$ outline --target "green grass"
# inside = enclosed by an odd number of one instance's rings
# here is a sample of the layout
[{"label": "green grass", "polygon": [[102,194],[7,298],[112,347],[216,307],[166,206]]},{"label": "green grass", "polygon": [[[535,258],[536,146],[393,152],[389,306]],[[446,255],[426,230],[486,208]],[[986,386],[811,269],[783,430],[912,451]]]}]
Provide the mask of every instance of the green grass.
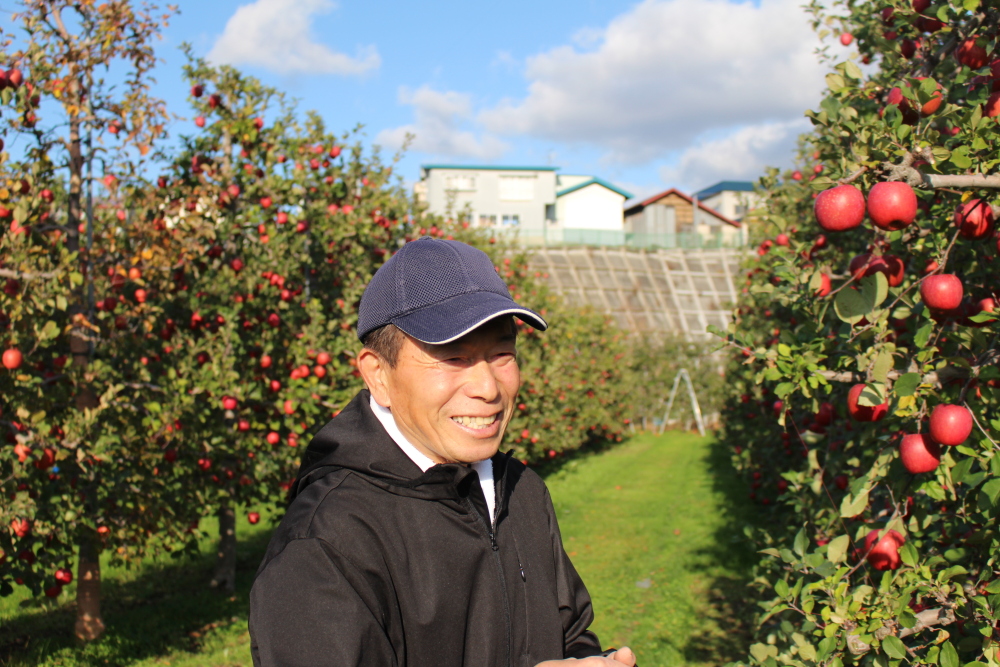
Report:
[{"label": "green grass", "polygon": [[[597,618],[593,627],[606,645],[631,645],[643,666],[721,665],[746,654],[747,643],[740,600],[753,556],[742,537],[746,493],[729,467],[727,457],[712,440],[677,432],[658,437],[642,434],[614,449],[575,456],[545,471],[559,517],[566,547],[592,594]],[[271,531],[265,516],[258,526],[250,526],[240,512],[237,592],[230,597],[207,588],[212,569],[213,534],[206,536],[200,558],[148,561],[133,569],[104,567],[104,618],[108,630],[100,641],[80,647],[72,640],[74,584],[56,601],[32,600],[16,595],[0,600],[0,667],[20,667],[30,665],[70,667],[114,665],[196,667],[251,666],[246,620],[248,591]]]},{"label": "green grass", "polygon": [[734,474],[721,447],[710,439],[684,433],[669,433],[662,437],[640,434],[622,446],[570,462],[547,478],[562,530],[564,544],[593,598],[596,620],[592,627],[605,645],[629,645],[636,653],[642,666],[720,665],[746,655],[749,643],[745,624],[739,620],[748,617],[743,592],[753,561],[753,550],[743,536],[746,490]]}]

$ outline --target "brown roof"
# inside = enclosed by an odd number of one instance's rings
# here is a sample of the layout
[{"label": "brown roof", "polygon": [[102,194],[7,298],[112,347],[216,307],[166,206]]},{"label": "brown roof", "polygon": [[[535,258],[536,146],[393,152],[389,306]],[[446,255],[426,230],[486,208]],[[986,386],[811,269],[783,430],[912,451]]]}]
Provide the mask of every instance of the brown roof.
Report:
[{"label": "brown roof", "polygon": [[[692,197],[675,188],[671,188],[646,199],[626,209],[624,213],[626,216],[643,209],[649,205],[653,204],[670,195],[677,195],[689,203],[693,203]],[[716,210],[706,206],[699,201],[698,208],[710,214],[723,222],[738,228],[741,227],[741,224],[724,216]]]}]

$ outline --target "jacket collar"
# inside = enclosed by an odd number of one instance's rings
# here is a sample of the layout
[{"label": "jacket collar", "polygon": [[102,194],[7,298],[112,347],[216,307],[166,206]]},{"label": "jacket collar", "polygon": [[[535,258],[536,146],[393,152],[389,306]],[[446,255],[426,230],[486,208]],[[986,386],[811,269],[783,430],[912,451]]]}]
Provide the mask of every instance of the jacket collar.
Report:
[{"label": "jacket collar", "polygon": [[[460,499],[468,496],[474,473],[472,467],[458,464],[437,464],[424,472],[406,455],[392,439],[372,411],[369,402],[371,393],[366,389],[359,392],[337,417],[326,424],[314,437],[305,451],[297,478],[290,493],[290,501],[310,483],[324,474],[335,469],[346,469],[362,475],[374,484],[395,494],[431,500]],[[505,475],[510,453],[498,453],[493,457],[495,482]]]}]

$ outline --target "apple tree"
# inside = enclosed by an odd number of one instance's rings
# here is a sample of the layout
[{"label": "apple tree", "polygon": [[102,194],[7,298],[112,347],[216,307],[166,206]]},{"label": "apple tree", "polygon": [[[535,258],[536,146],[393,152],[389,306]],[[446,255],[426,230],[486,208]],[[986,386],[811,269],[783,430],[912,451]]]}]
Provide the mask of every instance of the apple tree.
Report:
[{"label": "apple tree", "polygon": [[820,50],[831,64],[825,97],[808,115],[815,128],[803,141],[796,170],[770,173],[760,182],[764,203],[756,215],[759,245],[747,265],[743,294],[728,331],[718,332],[733,353],[724,428],[737,467],[745,473],[764,521],[754,536],[760,546],[758,638],[748,659],[752,664],[889,664],[996,665],[1000,600],[997,519],[1000,509],[997,339],[994,272],[998,249],[994,226],[1000,129],[1000,67],[995,50],[1000,10],[988,2],[876,1],[809,5],[821,38],[837,37],[840,45]]},{"label": "apple tree", "polygon": [[[147,549],[176,546],[175,518],[185,511],[174,507],[144,461],[149,447],[142,419],[157,390],[137,379],[141,333],[150,323],[150,310],[142,297],[143,267],[163,239],[131,210],[141,188],[142,164],[162,136],[166,116],[161,102],[149,95],[150,71],[156,62],[151,45],[169,16],[150,3],[137,9],[124,1],[100,4],[25,0],[0,39],[0,97],[4,119],[0,165],[0,217],[6,229],[0,239],[0,260],[5,288],[0,298],[4,370],[0,378],[0,421],[7,444],[0,451],[0,524],[0,594],[9,595],[16,584],[55,598],[73,578],[72,557],[78,556],[76,634],[85,641],[101,635],[99,551],[106,548],[119,558],[140,557]],[[117,86],[105,78],[110,67],[126,73]]]}]

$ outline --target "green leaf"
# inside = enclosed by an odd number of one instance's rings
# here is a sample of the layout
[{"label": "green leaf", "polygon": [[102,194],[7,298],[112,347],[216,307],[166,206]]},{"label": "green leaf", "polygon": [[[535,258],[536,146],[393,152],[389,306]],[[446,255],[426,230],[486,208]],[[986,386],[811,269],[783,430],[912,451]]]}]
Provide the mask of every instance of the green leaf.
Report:
[{"label": "green leaf", "polygon": [[775,395],[779,398],[783,398],[795,391],[796,387],[795,383],[788,382],[784,382],[779,384],[775,388]]},{"label": "green leaf", "polygon": [[148,401],[145,405],[148,411],[155,413],[160,413],[162,410],[162,406],[158,402],[152,401]]},{"label": "green leaf", "polygon": [[830,562],[835,563],[841,562],[846,558],[846,554],[850,544],[850,539],[848,535],[840,535],[831,540],[828,546],[827,557]]},{"label": "green leaf", "polygon": [[888,285],[887,278],[881,271],[862,279],[862,293],[871,304],[869,310],[876,308],[885,300],[888,295]]},{"label": "green leaf", "polygon": [[39,339],[43,341],[56,338],[59,334],[59,329],[54,321],[48,320],[38,335]]},{"label": "green leaf", "polygon": [[960,169],[967,169],[972,165],[972,161],[968,155],[968,147],[964,146],[959,146],[951,153],[950,162]]},{"label": "green leaf", "polygon": [[981,5],[980,0],[963,0],[962,4],[964,9],[968,12],[974,12]]},{"label": "green leaf", "polygon": [[914,337],[914,343],[917,348],[925,348],[933,331],[934,324],[932,322],[928,322],[917,331]]},{"label": "green leaf", "polygon": [[791,356],[792,354],[791,348],[787,345],[782,343],[778,345],[778,351],[780,355],[785,356]]},{"label": "green leaf", "polygon": [[880,383],[885,383],[887,380],[888,373],[893,367],[894,361],[892,353],[885,349],[879,351],[878,355],[875,362],[872,375],[873,379]]},{"label": "green leaf", "polygon": [[845,497],[842,502],[840,512],[840,516],[843,518],[853,517],[859,514],[867,507],[869,490],[867,488],[855,497],[851,494]]},{"label": "green leaf", "polygon": [[755,643],[750,648],[750,653],[758,662],[762,662],[770,657],[776,657],[778,653],[777,647],[762,643]]},{"label": "green leaf", "polygon": [[917,388],[921,381],[921,375],[917,373],[905,373],[897,379],[894,385],[894,392],[897,397],[911,396],[915,394]]},{"label": "green leaf", "polygon": [[916,565],[919,555],[916,549],[911,542],[907,541],[903,545],[899,550],[899,554],[902,561],[905,564],[912,567]]},{"label": "green leaf", "polygon": [[941,646],[939,657],[939,663],[940,667],[959,667],[959,658],[956,650],[950,641],[945,641]]},{"label": "green leaf", "polygon": [[789,588],[787,584],[784,580],[780,579],[775,582],[774,588],[775,592],[779,597],[783,598],[787,598],[789,594]]},{"label": "green leaf", "polygon": [[826,75],[826,82],[831,91],[835,93],[846,87],[845,79],[840,75],[836,73],[831,73]]},{"label": "green leaf", "polygon": [[862,391],[858,398],[858,404],[862,406],[871,407],[878,406],[886,403],[886,390],[885,385],[878,383],[868,383]]},{"label": "green leaf", "polygon": [[978,505],[980,509],[985,512],[992,511],[995,507],[1000,496],[1000,479],[994,478],[987,482],[981,487],[978,498]]},{"label": "green leaf", "polygon": [[857,80],[861,80],[863,76],[861,70],[854,62],[850,61],[846,61],[844,64],[844,74],[849,78]]},{"label": "green leaf", "polygon": [[855,324],[861,320],[870,310],[869,303],[859,291],[848,288],[840,291],[836,296],[834,304],[835,311],[839,319],[850,324]]},{"label": "green leaf", "polygon": [[793,548],[796,553],[801,557],[805,556],[806,550],[809,544],[809,540],[803,527],[796,535],[794,539]]},{"label": "green leaf", "polygon": [[907,652],[905,644],[897,637],[892,635],[889,635],[882,640],[882,647],[886,654],[894,659],[901,660],[907,656]]}]

